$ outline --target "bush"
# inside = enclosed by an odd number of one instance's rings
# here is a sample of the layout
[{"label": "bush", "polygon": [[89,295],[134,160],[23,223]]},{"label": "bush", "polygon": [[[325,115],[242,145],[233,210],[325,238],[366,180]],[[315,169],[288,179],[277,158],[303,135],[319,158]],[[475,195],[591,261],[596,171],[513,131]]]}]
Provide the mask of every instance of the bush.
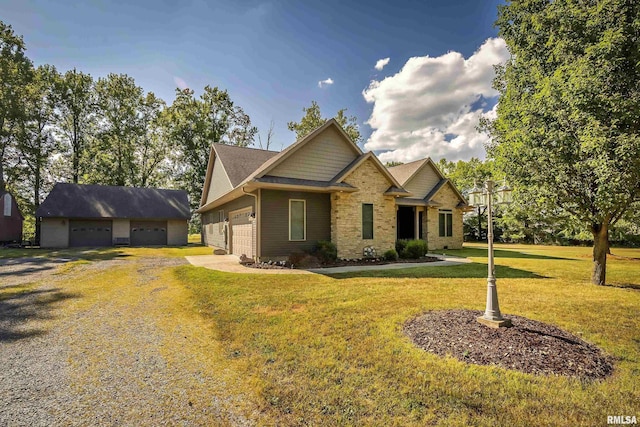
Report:
[{"label": "bush", "polygon": [[288,263],[294,267],[292,268],[314,268],[320,266],[320,260],[316,257],[307,253],[297,252],[293,252],[288,258]]},{"label": "bush", "polygon": [[397,240],[395,245],[395,249],[397,253],[402,258],[404,258],[404,250],[409,240],[403,240]]},{"label": "bush", "polygon": [[319,259],[322,264],[327,264],[335,262],[337,259],[337,249],[335,244],[329,241],[318,241],[314,250],[313,255]]},{"label": "bush", "polygon": [[397,251],[393,249],[388,249],[384,254],[384,259],[387,261],[394,261],[398,260],[398,256],[399,258]]},{"label": "bush", "polygon": [[403,252],[403,258],[416,259],[424,256],[428,251],[428,246],[426,241],[422,240],[412,240],[407,242],[406,246]]}]

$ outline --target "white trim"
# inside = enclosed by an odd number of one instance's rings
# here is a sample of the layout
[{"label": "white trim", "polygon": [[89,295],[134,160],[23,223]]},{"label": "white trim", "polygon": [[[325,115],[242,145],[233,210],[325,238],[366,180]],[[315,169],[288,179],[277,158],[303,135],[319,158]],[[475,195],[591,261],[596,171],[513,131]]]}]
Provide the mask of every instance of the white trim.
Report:
[{"label": "white trim", "polygon": [[10,194],[9,193],[5,193],[3,197],[4,199],[4,209],[3,207],[4,212],[4,216],[10,217],[11,216],[12,208],[12,198]]},{"label": "white trim", "polygon": [[[438,212],[438,236],[441,237],[453,237],[453,213],[452,209],[439,209]],[[444,235],[440,235],[440,214],[445,214],[444,229]],[[448,225],[451,225],[451,235],[447,234],[448,229]],[[448,216],[451,219],[447,219]]]},{"label": "white trim", "polygon": [[[219,234],[223,234],[224,230],[224,210],[222,209],[220,210],[218,210],[218,232]],[[209,222],[213,223],[213,219]]]},{"label": "white trim", "polygon": [[[306,199],[289,199],[289,219],[288,223],[289,233],[289,241],[307,241],[306,228],[307,221],[306,218]],[[292,214],[291,206],[292,202],[303,202],[303,239],[292,239],[291,232],[291,212]]]}]

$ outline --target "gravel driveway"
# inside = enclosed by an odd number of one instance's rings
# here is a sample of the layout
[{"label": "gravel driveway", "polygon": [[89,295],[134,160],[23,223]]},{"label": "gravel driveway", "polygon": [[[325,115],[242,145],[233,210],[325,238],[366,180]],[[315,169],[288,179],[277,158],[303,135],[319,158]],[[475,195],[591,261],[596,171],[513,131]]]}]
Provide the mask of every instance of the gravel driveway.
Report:
[{"label": "gravel driveway", "polygon": [[[29,290],[0,298],[0,426],[104,425],[252,425],[250,421],[237,410],[244,398],[230,392],[223,375],[217,376],[204,366],[207,359],[182,350],[186,340],[193,336],[184,331],[190,326],[177,324],[171,330],[161,326],[173,321],[167,287],[158,283],[158,275],[165,269],[187,263],[183,258],[165,258],[156,257],[99,261],[75,266],[69,271],[58,274],[56,269],[67,260],[29,259],[25,258],[0,262],[0,289],[10,290],[31,283]],[[121,269],[125,286],[86,291],[101,271],[112,271]]]}]

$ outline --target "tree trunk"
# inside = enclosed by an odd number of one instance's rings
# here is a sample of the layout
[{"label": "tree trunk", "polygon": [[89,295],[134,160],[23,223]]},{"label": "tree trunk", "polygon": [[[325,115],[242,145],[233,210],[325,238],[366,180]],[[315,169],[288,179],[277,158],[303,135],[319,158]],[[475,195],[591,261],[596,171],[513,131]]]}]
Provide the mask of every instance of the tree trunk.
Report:
[{"label": "tree trunk", "polygon": [[[35,171],[34,196],[34,213],[38,209],[39,205],[40,197],[40,183],[41,177],[39,164]],[[34,238],[38,245],[40,241],[40,235],[41,229],[40,218],[36,217],[35,220],[35,233]]]},{"label": "tree trunk", "polygon": [[607,254],[609,249],[608,230],[608,223],[603,223],[601,224],[594,224],[592,227],[592,232],[594,237],[593,258],[593,268],[591,280],[592,284],[601,285],[606,285],[606,266]]},{"label": "tree trunk", "polygon": [[2,157],[0,161],[0,191],[4,191],[6,186],[4,178],[4,158]]}]

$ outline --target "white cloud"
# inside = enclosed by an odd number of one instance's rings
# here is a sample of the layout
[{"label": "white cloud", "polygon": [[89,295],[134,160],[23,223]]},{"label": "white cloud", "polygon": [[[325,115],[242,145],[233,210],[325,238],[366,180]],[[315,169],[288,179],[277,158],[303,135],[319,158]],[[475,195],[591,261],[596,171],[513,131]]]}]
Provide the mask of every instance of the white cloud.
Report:
[{"label": "white cloud", "polygon": [[390,59],[388,56],[387,58],[381,59],[377,61],[375,67],[374,67],[376,70],[380,71],[389,63]]},{"label": "white cloud", "polygon": [[331,85],[335,82],[330,78],[328,78],[324,80],[318,82],[318,87],[322,88],[322,87]]},{"label": "white cloud", "polygon": [[188,88],[189,87],[185,80],[182,79],[182,78],[175,76],[173,78],[175,84],[179,89],[184,90]]},{"label": "white cloud", "polygon": [[499,94],[491,87],[494,76],[493,65],[506,62],[509,56],[504,40],[495,38],[488,40],[467,60],[459,52],[451,52],[435,58],[427,56],[410,58],[398,73],[379,81],[374,81],[362,92],[366,101],[373,104],[373,110],[367,123],[374,129],[365,146],[367,150],[385,151],[379,156],[383,162],[392,161],[408,162],[429,156],[435,160],[445,157],[449,160],[468,159],[473,156],[485,158],[483,143],[487,141],[487,136],[479,133],[476,129],[480,117],[495,115],[495,107],[490,111],[483,111],[481,99],[493,99]]}]

